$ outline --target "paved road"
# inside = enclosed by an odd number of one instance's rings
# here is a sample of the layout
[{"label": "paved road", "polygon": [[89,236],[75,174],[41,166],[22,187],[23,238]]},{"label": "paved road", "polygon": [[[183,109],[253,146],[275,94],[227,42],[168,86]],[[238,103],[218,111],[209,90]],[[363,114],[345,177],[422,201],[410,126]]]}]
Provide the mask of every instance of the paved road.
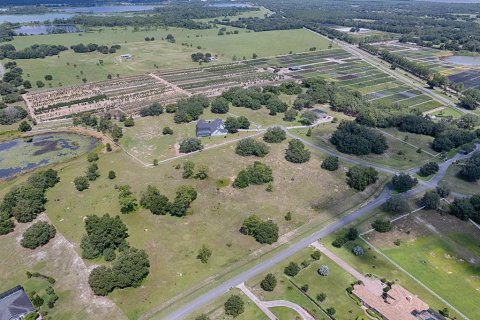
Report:
[{"label": "paved road", "polygon": [[[184,319],[189,315],[204,305],[227,292],[232,288],[271,268],[307,247],[312,243],[344,227],[374,209],[382,205],[391,195],[391,186],[387,185],[379,196],[375,199],[361,208],[349,214],[338,219],[338,220],[292,244],[272,257],[260,262],[254,266],[238,275],[226,281],[204,294],[181,307],[164,318],[170,320],[175,320]],[[458,154],[454,157],[446,161],[439,165],[439,170],[433,178],[416,188],[405,193],[406,196],[412,196],[426,190],[435,188],[444,176],[448,168],[453,162],[471,156],[469,155]],[[476,150],[480,150],[480,144],[476,144]]]}]

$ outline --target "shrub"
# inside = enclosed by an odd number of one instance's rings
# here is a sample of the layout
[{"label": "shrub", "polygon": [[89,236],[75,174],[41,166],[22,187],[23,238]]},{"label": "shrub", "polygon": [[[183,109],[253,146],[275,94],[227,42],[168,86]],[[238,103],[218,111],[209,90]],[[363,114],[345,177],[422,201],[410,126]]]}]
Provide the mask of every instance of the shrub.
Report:
[{"label": "shrub", "polygon": [[116,174],[115,171],[111,170],[108,172],[108,178],[112,180],[116,178]]},{"label": "shrub", "polygon": [[386,220],[378,219],[376,219],[372,224],[373,229],[378,232],[385,233],[385,232],[389,232],[392,228],[390,221]]},{"label": "shrub", "polygon": [[27,132],[32,130],[32,128],[30,124],[26,121],[25,120],[23,121],[19,124],[19,128],[18,130],[22,132]]},{"label": "shrub", "polygon": [[164,127],[162,131],[162,134],[165,135],[172,135],[173,133],[173,129],[171,129],[171,128],[167,126],[168,127]]},{"label": "shrub", "polygon": [[306,292],[304,293],[308,292],[309,288],[309,285],[307,284],[303,284],[305,285],[302,285],[300,289],[302,290],[300,291]]},{"label": "shrub", "polygon": [[55,236],[56,232],[55,227],[43,221],[40,221],[35,223],[31,226],[24,232],[23,237],[20,242],[22,246],[26,248],[33,249],[46,244]]},{"label": "shrub", "polygon": [[0,235],[4,235],[9,233],[13,231],[15,226],[13,221],[5,214],[0,213]]},{"label": "shrub", "polygon": [[270,273],[271,274],[267,274],[265,278],[261,281],[260,285],[263,290],[268,291],[273,291],[277,284],[277,280],[275,276],[274,275]]},{"label": "shrub", "polygon": [[316,271],[322,276],[328,276],[329,272],[329,270],[328,266],[324,265],[323,265]]},{"label": "shrub", "polygon": [[189,160],[187,160],[183,165],[183,169],[182,178],[187,179],[192,177],[194,173],[194,169],[195,165],[193,161]]},{"label": "shrub", "polygon": [[214,99],[211,104],[211,111],[212,113],[223,114],[227,113],[229,110],[229,101],[222,97],[218,97]]},{"label": "shrub", "polygon": [[423,177],[426,177],[435,173],[438,172],[439,168],[438,164],[435,162],[429,162],[422,166],[419,171],[419,175]]},{"label": "shrub", "polygon": [[301,269],[300,268],[298,264],[294,262],[290,262],[284,269],[284,273],[289,276],[293,277],[297,275]]},{"label": "shrub", "polygon": [[271,127],[273,128],[268,128],[263,137],[264,141],[270,143],[280,143],[284,140],[286,139],[286,133],[282,128],[278,127]]},{"label": "shrub", "polygon": [[163,113],[163,107],[164,106],[160,105],[157,101],[149,106],[142,108],[139,113],[141,117],[152,116],[158,116]]},{"label": "shrub", "polygon": [[116,256],[115,251],[113,248],[107,248],[103,251],[103,255],[106,261],[111,261],[115,260]]},{"label": "shrub", "polygon": [[149,185],[146,191],[141,194],[140,205],[145,208],[149,210],[154,214],[159,215],[164,215],[170,212],[170,205],[169,200],[166,196],[162,195],[156,187]]},{"label": "shrub", "polygon": [[240,296],[238,295],[233,295],[229,297],[229,299],[225,302],[224,306],[225,310],[225,314],[235,317],[243,313],[244,311],[244,302]]},{"label": "shrub", "polygon": [[349,169],[347,173],[347,184],[354,189],[361,191],[365,190],[367,186],[376,182],[378,178],[378,172],[374,169],[370,167],[365,167],[357,165]]},{"label": "shrub", "polygon": [[442,198],[447,198],[450,193],[450,191],[448,187],[444,185],[439,185],[441,186],[437,186],[435,192]]},{"label": "shrub", "polygon": [[319,260],[321,256],[321,252],[317,250],[316,250],[311,254],[311,258],[315,260]]},{"label": "shrub", "polygon": [[364,253],[364,249],[359,245],[355,245],[357,246],[353,247],[352,251],[355,256],[362,256]]},{"label": "shrub", "polygon": [[210,258],[212,254],[212,250],[205,245],[203,245],[201,249],[198,251],[197,258],[198,259],[203,263],[207,263]]},{"label": "shrub", "polygon": [[135,125],[134,120],[132,117],[127,118],[124,122],[124,126],[127,127],[133,127]]},{"label": "shrub", "polygon": [[74,178],[74,184],[77,190],[79,191],[83,191],[89,188],[89,182],[87,178],[88,177],[81,176]]},{"label": "shrub", "polygon": [[97,153],[96,152],[92,152],[88,154],[87,158],[88,162],[94,162],[99,160],[99,157]]},{"label": "shrub", "polygon": [[440,197],[436,191],[430,190],[425,193],[420,201],[421,205],[425,207],[427,209],[435,209],[437,208],[440,201]]},{"label": "shrub", "polygon": [[180,146],[179,151],[182,153],[189,153],[203,149],[203,147],[200,140],[196,138],[187,138],[180,143]]},{"label": "shrub", "polygon": [[300,140],[296,139],[290,141],[289,144],[288,148],[287,148],[285,157],[287,161],[294,163],[304,163],[310,160],[310,152]]},{"label": "shrub", "polygon": [[357,239],[359,234],[357,229],[352,227],[353,228],[349,228],[346,235],[345,234],[346,239],[352,241]]},{"label": "shrub", "polygon": [[337,310],[333,307],[328,308],[326,310],[327,314],[331,316],[335,315],[336,311]]},{"label": "shrub", "polygon": [[410,212],[410,206],[407,200],[404,196],[400,195],[394,195],[387,200],[383,206],[383,209],[388,212],[393,213],[398,213],[402,214],[405,213]]},{"label": "shrub", "polygon": [[339,167],[339,158],[335,156],[327,156],[323,162],[322,163],[321,168],[331,171],[334,171],[338,169]]},{"label": "shrub", "polygon": [[415,186],[418,182],[418,180],[405,173],[401,173],[397,175],[395,175],[392,179],[392,181],[393,189],[401,193],[405,192],[409,190]]},{"label": "shrub", "polygon": [[272,169],[266,165],[260,162],[256,161],[253,165],[248,166],[245,170],[241,170],[239,174],[232,185],[236,188],[244,188],[251,184],[259,185],[273,181]]},{"label": "shrub", "polygon": [[318,300],[316,301],[323,302],[324,302],[327,297],[327,294],[322,292],[322,293],[317,294],[316,299]]},{"label": "shrub", "polygon": [[286,221],[291,221],[292,219],[292,212],[290,211],[288,211],[285,216],[286,217],[284,217]]},{"label": "shrub", "polygon": [[347,242],[349,241],[343,236],[339,236],[341,237],[337,237],[332,243],[332,246],[339,248],[340,248]]},{"label": "shrub", "polygon": [[256,140],[252,138],[246,138],[241,140],[237,143],[236,150],[236,154],[243,156],[249,156],[253,155],[259,157],[263,157],[269,153],[269,147],[264,143]]},{"label": "shrub", "polygon": [[259,217],[255,215],[251,215],[245,219],[242,226],[240,230],[241,233],[252,236],[256,239],[257,242],[264,244],[272,244],[278,240],[278,226],[274,222],[270,220],[266,221],[262,221]]}]

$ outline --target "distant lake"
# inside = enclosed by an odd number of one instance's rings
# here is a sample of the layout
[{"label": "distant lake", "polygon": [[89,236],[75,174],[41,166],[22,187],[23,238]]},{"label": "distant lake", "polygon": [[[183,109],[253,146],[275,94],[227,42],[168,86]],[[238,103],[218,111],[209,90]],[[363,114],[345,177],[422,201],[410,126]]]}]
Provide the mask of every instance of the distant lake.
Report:
[{"label": "distant lake", "polygon": [[146,11],[151,10],[159,6],[147,5],[132,5],[128,6],[101,6],[79,7],[61,9],[62,11],[70,13],[91,13],[95,14],[102,13],[116,13],[129,12]]},{"label": "distant lake", "polygon": [[63,25],[59,26],[55,25],[28,25],[17,28],[13,30],[18,34],[35,35],[57,33],[72,33],[80,31],[76,26],[72,25]]},{"label": "distant lake", "polygon": [[215,3],[210,6],[214,7],[253,7],[252,5],[245,3],[240,3],[233,2],[229,3]]},{"label": "distant lake", "polygon": [[459,56],[453,55],[455,56],[449,56],[442,60],[449,62],[453,64],[465,66],[480,66],[480,56]]},{"label": "distant lake", "polygon": [[0,180],[11,178],[24,172],[33,170],[40,167],[68,160],[81,155],[92,150],[96,145],[98,141],[94,138],[72,133],[53,133],[34,136],[32,142],[27,142],[23,139],[16,139],[0,143]]},{"label": "distant lake", "polygon": [[14,15],[0,15],[0,23],[10,22],[13,23],[25,23],[38,21],[43,22],[47,20],[51,21],[55,19],[67,19],[73,16],[73,14],[63,13],[47,13],[45,14],[36,14]]}]

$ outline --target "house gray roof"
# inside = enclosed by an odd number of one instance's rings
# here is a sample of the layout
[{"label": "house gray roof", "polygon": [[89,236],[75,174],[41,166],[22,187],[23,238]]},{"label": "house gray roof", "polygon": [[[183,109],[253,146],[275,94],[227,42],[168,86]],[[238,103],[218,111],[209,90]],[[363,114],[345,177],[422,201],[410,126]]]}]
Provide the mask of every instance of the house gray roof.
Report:
[{"label": "house gray roof", "polygon": [[35,310],[35,309],[24,290],[22,286],[18,286],[0,294],[0,320],[6,320],[17,319]]},{"label": "house gray roof", "polygon": [[228,130],[225,129],[223,124],[223,120],[218,118],[216,119],[211,121],[207,121],[203,119],[198,120],[196,128],[197,134],[197,136],[209,136],[215,132],[215,131],[219,131],[222,132],[226,134]]}]

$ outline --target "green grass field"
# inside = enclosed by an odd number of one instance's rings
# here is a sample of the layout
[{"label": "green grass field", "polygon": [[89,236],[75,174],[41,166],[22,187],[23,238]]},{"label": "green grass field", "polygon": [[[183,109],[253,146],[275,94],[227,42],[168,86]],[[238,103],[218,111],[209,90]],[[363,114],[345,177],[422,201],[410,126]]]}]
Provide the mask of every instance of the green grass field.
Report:
[{"label": "green grass field", "polygon": [[457,164],[452,164],[448,169],[446,174],[440,183],[447,186],[451,191],[456,192],[461,194],[470,195],[479,194],[479,186],[480,186],[479,182],[469,182],[457,177],[457,173],[460,171],[461,167]]},{"label": "green grass field", "polygon": [[406,243],[397,248],[382,249],[383,251],[396,262],[445,299],[456,307],[467,316],[473,319],[480,317],[480,311],[478,307],[480,280],[478,276],[480,268],[471,266],[469,263],[457,258],[449,245],[433,235],[419,238],[412,242]]},{"label": "green grass field", "polygon": [[[306,51],[311,47],[315,47],[319,50],[328,48],[328,41],[306,30],[294,30],[259,32],[248,32],[242,29],[227,28],[227,30],[238,30],[239,34],[217,36],[218,29],[194,30],[177,28],[141,30],[135,31],[131,28],[102,28],[88,32],[73,34],[41,35],[36,36],[16,37],[12,43],[18,50],[34,44],[61,44],[68,47],[80,43],[95,43],[103,45],[119,44],[123,47],[114,54],[88,53],[74,53],[72,49],[62,53],[58,56],[48,57],[44,59],[17,60],[18,65],[25,70],[25,78],[31,81],[34,86],[37,80],[41,80],[54,87],[61,85],[81,84],[84,77],[88,82],[106,80],[108,74],[124,76],[144,73],[155,69],[156,65],[160,70],[188,68],[199,65],[191,61],[191,54],[198,51],[209,52],[219,57],[213,64],[231,62],[233,57],[251,59],[254,52],[260,57],[265,57]],[[167,34],[172,34],[177,41],[173,44],[161,39],[165,38]],[[120,54],[132,54],[132,59],[121,59]],[[45,81],[44,76],[48,74],[53,76],[53,81]],[[155,41],[145,42],[144,37],[155,37]],[[102,65],[98,62],[103,59]]]},{"label": "green grass field", "polygon": [[[258,159],[241,157],[234,154],[234,144],[198,153],[190,157],[197,164],[207,164],[210,169],[210,178],[204,181],[181,179],[181,170],[175,169],[176,164],[183,164],[185,158],[148,169],[141,166],[121,151],[101,155],[98,163],[101,175],[97,181],[91,183],[90,189],[81,193],[75,190],[72,182],[75,177],[84,174],[87,164],[85,156],[58,166],[61,182],[47,192],[46,212],[60,233],[71,241],[78,253],[80,240],[84,233],[83,218],[90,214],[119,214],[118,191],[114,190],[115,185],[130,184],[137,198],[149,183],[156,186],[171,199],[177,186],[185,184],[196,186],[199,194],[198,199],[193,203],[191,215],[181,219],[168,216],[155,216],[145,210],[121,217],[129,229],[129,241],[133,246],[145,249],[149,255],[152,267],[145,283],[139,288],[114,291],[110,296],[129,317],[135,319],[151,308],[212,276],[226,272],[239,261],[249,258],[260,246],[250,237],[242,235],[238,231],[244,218],[254,212],[264,219],[271,218],[280,226],[280,234],[284,234],[313,221],[328,221],[365,200],[376,190],[377,185],[366,192],[357,193],[347,187],[343,170],[331,173],[320,168],[322,158],[314,154],[308,163],[301,165],[291,164],[284,159],[285,143],[272,145],[270,154],[260,160],[274,168],[273,194],[265,191],[265,186],[252,186],[243,190],[218,186],[217,181],[221,179],[231,180],[240,170]],[[204,244],[213,248],[213,257],[207,265],[202,264],[195,258],[197,250]],[[15,183],[25,180],[27,176],[22,176],[15,180],[0,185],[0,197]],[[118,178],[112,182],[106,178],[108,170],[115,170]],[[283,218],[287,211],[293,211],[293,220],[288,222]],[[20,264],[17,268],[18,272],[24,273],[27,266]],[[314,205],[323,209],[319,211],[312,209]],[[88,266],[93,263],[86,260]]]}]

